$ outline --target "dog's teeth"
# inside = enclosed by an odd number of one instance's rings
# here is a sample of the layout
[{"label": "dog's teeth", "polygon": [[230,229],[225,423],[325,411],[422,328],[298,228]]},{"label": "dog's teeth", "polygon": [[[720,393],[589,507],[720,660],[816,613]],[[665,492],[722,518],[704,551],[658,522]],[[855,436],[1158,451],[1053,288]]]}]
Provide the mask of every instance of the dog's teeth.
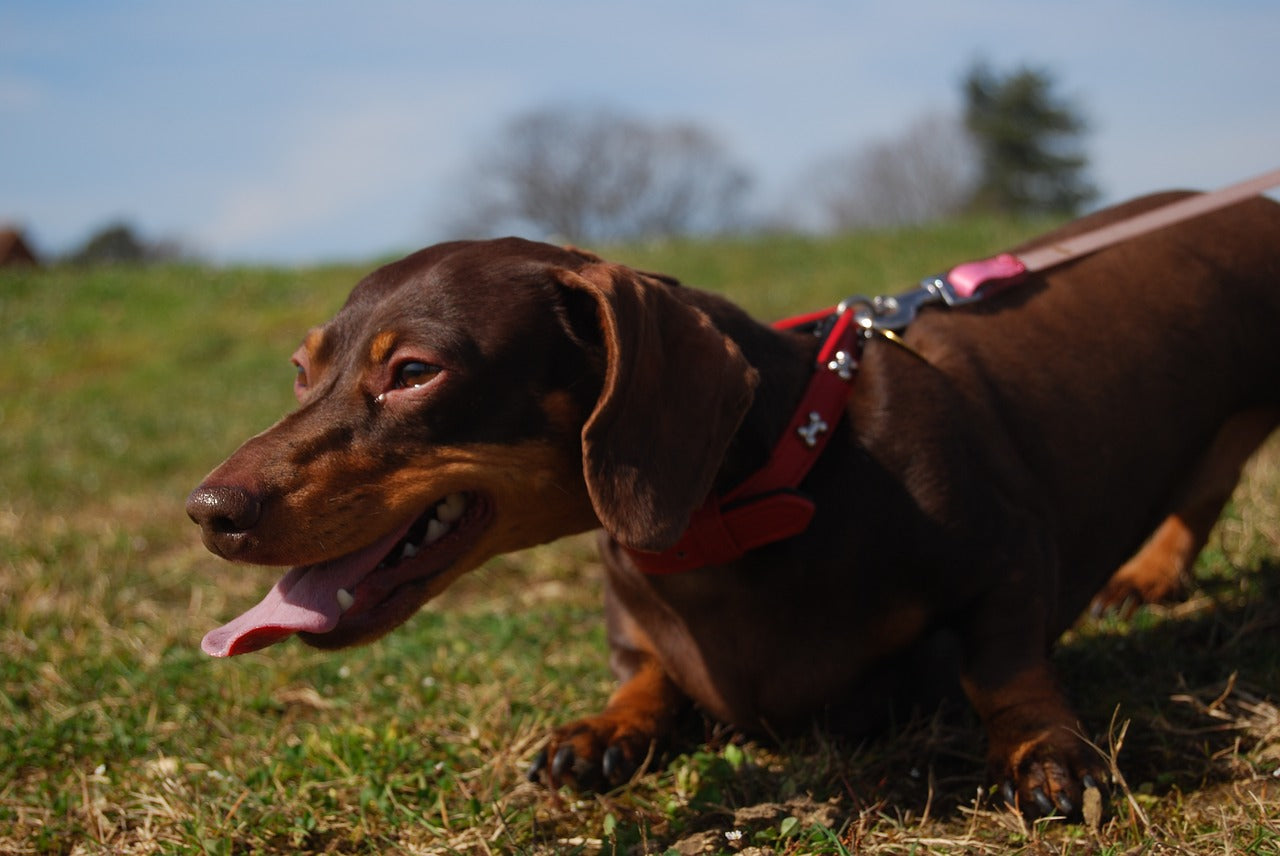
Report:
[{"label": "dog's teeth", "polygon": [[466,510],[466,497],[460,493],[452,493],[440,502],[436,509],[436,515],[439,520],[447,524],[455,522],[462,517]]},{"label": "dog's teeth", "polygon": [[449,525],[434,518],[429,521],[424,540],[424,544],[431,544],[438,540],[449,532]]},{"label": "dog's teeth", "polygon": [[337,601],[342,611],[345,612],[353,606],[355,601],[354,595],[349,591],[345,589],[337,589]]},{"label": "dog's teeth", "polygon": [[410,543],[406,543],[402,549],[401,558],[406,559],[411,558],[418,553],[418,548]]}]

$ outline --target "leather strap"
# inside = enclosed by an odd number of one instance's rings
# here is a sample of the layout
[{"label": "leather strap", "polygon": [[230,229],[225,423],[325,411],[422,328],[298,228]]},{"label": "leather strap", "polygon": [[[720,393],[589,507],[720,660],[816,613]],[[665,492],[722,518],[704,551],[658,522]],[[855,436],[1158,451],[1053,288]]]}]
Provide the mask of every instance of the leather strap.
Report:
[{"label": "leather strap", "polygon": [[1022,253],[1017,257],[1028,272],[1044,270],[1091,253],[1110,245],[1198,216],[1243,200],[1280,185],[1280,168],[1235,184],[1200,194],[1194,195],[1092,231]]}]

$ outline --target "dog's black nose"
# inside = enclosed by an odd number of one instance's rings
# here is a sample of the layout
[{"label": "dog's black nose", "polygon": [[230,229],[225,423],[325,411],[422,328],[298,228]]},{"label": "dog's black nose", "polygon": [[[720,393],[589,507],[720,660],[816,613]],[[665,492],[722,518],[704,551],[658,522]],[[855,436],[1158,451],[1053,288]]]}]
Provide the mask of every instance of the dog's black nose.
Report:
[{"label": "dog's black nose", "polygon": [[248,534],[257,524],[261,515],[261,501],[257,494],[242,487],[201,485],[190,494],[186,503],[186,510],[190,518],[201,527],[204,542],[209,549],[230,559],[239,551]]}]

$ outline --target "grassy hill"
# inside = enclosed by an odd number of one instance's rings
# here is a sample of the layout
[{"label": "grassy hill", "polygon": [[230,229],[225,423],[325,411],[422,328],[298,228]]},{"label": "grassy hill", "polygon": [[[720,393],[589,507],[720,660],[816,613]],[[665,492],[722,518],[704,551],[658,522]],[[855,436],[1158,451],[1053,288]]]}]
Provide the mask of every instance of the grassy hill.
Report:
[{"label": "grassy hill", "polygon": [[[1201,588],[1187,603],[1084,625],[1061,645],[1057,659],[1082,713],[1126,775],[1112,818],[1097,829],[1054,822],[1032,828],[981,800],[981,734],[965,712],[908,723],[867,744],[840,743],[820,734],[779,747],[710,733],[628,788],[602,796],[553,795],[523,781],[523,768],[552,724],[597,710],[610,690],[599,605],[598,568],[587,536],[500,559],[466,579],[389,638],[365,649],[323,655],[294,642],[231,661],[213,661],[197,649],[202,632],[259,597],[276,572],[221,563],[205,551],[181,507],[187,492],[233,448],[292,407],[290,355],[307,329],[331,316],[364,269],[214,269],[177,267],[0,272],[0,853],[641,852],[766,849],[755,852],[1129,852],[1150,840],[1190,853],[1273,852],[1280,846],[1280,645],[1276,641],[1280,580],[1280,454],[1274,444],[1254,466],[1198,568]],[[991,254],[1036,231],[1035,226],[991,220],[821,240],[787,236],[616,248],[606,256],[730,295],[764,319],[828,305],[851,293],[892,293],[956,262]]]}]

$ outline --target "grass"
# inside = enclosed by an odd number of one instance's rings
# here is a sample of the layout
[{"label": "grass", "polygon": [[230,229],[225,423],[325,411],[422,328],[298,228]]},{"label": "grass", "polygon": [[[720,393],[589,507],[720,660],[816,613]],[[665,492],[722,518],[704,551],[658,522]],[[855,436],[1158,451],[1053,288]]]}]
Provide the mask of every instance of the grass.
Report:
[{"label": "grass", "polygon": [[[494,560],[385,640],[366,648],[326,655],[292,643],[226,662],[199,653],[201,633],[259,596],[275,573],[221,563],[205,552],[181,508],[186,492],[243,439],[291,406],[289,356],[307,327],[332,315],[361,271],[339,268],[298,271],[173,268],[5,272],[0,287],[0,852],[11,853],[832,853],[1272,853],[1280,851],[1280,573],[1280,451],[1274,443],[1254,464],[1198,567],[1199,589],[1184,603],[1083,625],[1060,644],[1056,660],[1099,747],[1116,757],[1125,782],[1101,824],[1025,824],[983,800],[980,732],[961,708],[907,722],[868,743],[843,742],[817,732],[777,746],[738,739],[702,722],[690,722],[688,740],[652,772],[611,795],[552,794],[523,781],[523,770],[550,726],[598,709],[611,688],[600,616],[599,570],[588,536]],[[990,221],[824,241],[790,237],[623,248],[608,255],[730,293],[763,318],[828,304],[848,294],[900,291],[928,272],[1011,245],[1032,227]]]}]

